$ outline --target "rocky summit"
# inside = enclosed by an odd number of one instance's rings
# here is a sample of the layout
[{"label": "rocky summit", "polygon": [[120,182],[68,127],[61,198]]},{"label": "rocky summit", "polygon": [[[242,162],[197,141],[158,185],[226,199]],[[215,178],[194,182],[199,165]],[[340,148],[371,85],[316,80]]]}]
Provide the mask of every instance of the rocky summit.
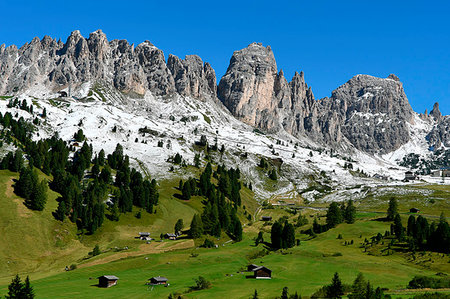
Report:
[{"label": "rocky summit", "polygon": [[43,85],[53,91],[63,89],[70,84],[75,88],[85,82],[100,81],[110,84],[120,91],[125,93],[143,95],[147,90],[158,96],[164,96],[176,93],[197,98],[205,95],[214,96],[216,88],[214,71],[209,64],[204,64],[198,56],[189,56],[182,60],[172,55],[166,65],[163,52],[147,40],[135,47],[124,40],[116,40],[108,41],[105,34],[101,30],[97,30],[85,38],[77,31],[72,32],[65,44],[46,36],[41,40],[37,37],[19,49],[15,46],[5,47],[0,47],[0,93],[5,94],[26,90],[38,85]]},{"label": "rocky summit", "polygon": [[[264,46],[260,43],[253,43],[233,54],[228,68],[218,85],[214,69],[195,55],[189,55],[182,59],[170,54],[167,61],[163,52],[148,41],[135,46],[124,40],[108,40],[100,29],[85,38],[77,31],[72,32],[65,43],[46,36],[41,39],[37,38],[19,48],[0,46],[0,95],[17,95],[30,90],[40,90],[42,97],[62,90],[81,88],[82,84],[100,82],[128,96],[142,96],[149,92],[152,96],[169,99],[176,95],[203,101],[212,98],[211,105],[224,105],[235,118],[262,131],[273,133],[285,132],[299,139],[305,139],[321,146],[328,146],[337,149],[355,149],[371,154],[384,154],[395,151],[411,140],[410,127],[415,124],[416,114],[411,108],[398,76],[390,75],[386,78],[378,78],[367,75],[357,75],[331,93],[331,97],[315,100],[312,88],[306,82],[304,72],[296,72],[290,82],[286,79],[282,70],[278,70],[274,54],[270,46]],[[428,116],[421,115],[420,119],[431,124],[432,128],[428,133],[429,146],[449,146],[449,118],[441,115],[437,102]]]}]

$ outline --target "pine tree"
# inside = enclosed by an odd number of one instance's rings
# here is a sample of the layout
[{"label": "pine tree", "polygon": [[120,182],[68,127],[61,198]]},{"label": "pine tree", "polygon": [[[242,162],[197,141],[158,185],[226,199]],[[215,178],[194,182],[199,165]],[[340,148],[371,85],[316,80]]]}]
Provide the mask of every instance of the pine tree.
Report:
[{"label": "pine tree", "polygon": [[242,233],[243,231],[241,223],[237,217],[235,217],[234,225],[233,230],[233,237],[235,241],[241,241],[242,239]]},{"label": "pine tree", "polygon": [[271,244],[272,248],[277,249],[282,248],[282,234],[283,228],[281,224],[277,221],[272,225],[271,232]]},{"label": "pine tree", "polygon": [[332,202],[329,207],[327,211],[326,217],[326,221],[328,228],[333,228],[337,225],[341,223],[342,223],[343,219],[341,210],[339,206],[336,202]]},{"label": "pine tree", "polygon": [[345,210],[344,215],[345,222],[351,224],[355,222],[356,209],[353,204],[353,201],[351,200],[350,199],[347,203]]},{"label": "pine tree", "polygon": [[92,254],[93,256],[97,256],[97,255],[101,254],[101,253],[100,249],[98,245],[95,245],[94,250],[93,248]]},{"label": "pine tree", "polygon": [[413,236],[415,235],[415,227],[416,223],[415,218],[413,215],[410,215],[408,219],[407,230],[407,235],[412,237]]},{"label": "pine tree", "polygon": [[397,201],[395,197],[391,197],[389,201],[389,206],[387,212],[387,220],[392,221],[393,221],[395,217],[398,213],[398,206]]},{"label": "pine tree", "polygon": [[33,288],[32,287],[30,283],[29,276],[27,276],[22,290],[24,297],[23,295],[23,299],[33,299],[35,297]]},{"label": "pine tree", "polygon": [[181,233],[182,230],[184,226],[183,219],[178,219],[176,223],[174,228],[175,234],[177,234]]},{"label": "pine tree", "polygon": [[284,287],[282,291],[281,299],[289,299],[288,288],[289,287]]},{"label": "pine tree", "polygon": [[202,221],[199,215],[197,214],[195,214],[191,222],[189,234],[191,238],[199,238],[203,233],[203,226]]},{"label": "pine tree", "polygon": [[277,174],[275,169],[272,169],[269,174],[269,178],[272,180],[276,181],[277,179]]},{"label": "pine tree", "polygon": [[18,274],[12,279],[12,280],[11,284],[8,287],[8,295],[5,296],[5,298],[10,299],[21,299],[23,294],[22,295],[23,284]]},{"label": "pine tree", "polygon": [[258,299],[259,297],[258,298],[258,293],[256,289],[255,289],[254,293],[252,297],[252,299]]},{"label": "pine tree", "polygon": [[55,217],[57,220],[64,221],[66,214],[66,206],[64,201],[62,200],[61,200],[58,205],[57,209],[55,213]]},{"label": "pine tree", "polygon": [[98,155],[98,160],[97,158],[98,163],[100,166],[104,166],[105,160],[105,151],[102,149],[101,149]]},{"label": "pine tree", "polygon": [[283,228],[282,235],[282,248],[287,249],[287,248],[291,248],[295,246],[295,231],[294,226],[286,221]]},{"label": "pine tree", "polygon": [[395,236],[400,240],[403,240],[404,233],[404,229],[402,224],[400,215],[397,213],[394,218],[394,228],[393,226]]},{"label": "pine tree", "polygon": [[363,299],[366,297],[364,297],[366,289],[366,281],[362,273],[358,273],[358,274],[352,285],[352,292],[349,296],[350,299]]},{"label": "pine tree", "polygon": [[341,281],[337,272],[336,272],[333,277],[331,285],[328,286],[327,291],[327,298],[338,298],[336,299],[342,298],[343,293],[344,294],[343,290],[343,286]]},{"label": "pine tree", "polygon": [[261,230],[258,234],[257,238],[255,240],[255,244],[256,246],[260,244],[258,243],[262,243],[264,242],[263,233]]}]

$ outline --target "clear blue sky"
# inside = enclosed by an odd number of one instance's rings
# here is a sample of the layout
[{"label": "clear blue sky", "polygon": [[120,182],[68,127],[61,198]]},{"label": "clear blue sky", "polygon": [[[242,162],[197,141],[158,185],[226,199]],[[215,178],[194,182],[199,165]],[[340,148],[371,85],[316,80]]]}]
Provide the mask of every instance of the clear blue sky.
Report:
[{"label": "clear blue sky", "polygon": [[450,115],[450,1],[338,1],[334,0],[300,1],[234,1],[102,1],[14,1],[0,0],[3,15],[0,27],[0,43],[21,45],[37,36],[49,35],[65,41],[70,32],[78,28],[84,36],[100,28],[105,32],[109,39],[127,39],[135,45],[147,39],[164,51],[167,59],[169,52],[181,57],[190,54],[196,54],[213,66],[219,78],[224,74],[233,51],[240,49],[255,41],[272,46],[279,69],[283,69],[289,80],[295,71],[304,70],[307,83],[311,86],[317,98],[329,96],[333,90],[356,74],[367,74],[384,77],[394,72],[404,84],[405,91],[415,111],[423,112],[426,107],[430,111],[434,102],[439,101],[443,113]]}]

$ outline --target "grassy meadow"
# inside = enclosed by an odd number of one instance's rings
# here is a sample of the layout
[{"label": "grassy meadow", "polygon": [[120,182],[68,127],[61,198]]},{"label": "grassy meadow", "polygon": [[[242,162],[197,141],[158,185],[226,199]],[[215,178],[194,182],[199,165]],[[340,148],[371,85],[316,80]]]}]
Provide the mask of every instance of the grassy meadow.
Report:
[{"label": "grassy meadow", "polygon": [[[220,247],[211,249],[199,248],[204,239],[194,240],[183,238],[176,241],[159,241],[159,234],[173,231],[174,224],[180,217],[188,227],[194,213],[201,213],[203,206],[201,197],[194,197],[188,201],[178,199],[177,181],[159,181],[160,200],[155,214],[142,213],[142,219],[135,218],[138,209],[121,216],[117,223],[106,219],[103,226],[93,235],[78,235],[75,225],[67,220],[63,223],[54,220],[52,213],[56,208],[58,194],[49,190],[49,198],[45,209],[41,212],[28,210],[13,192],[13,184],[18,175],[8,171],[0,171],[0,256],[0,295],[5,295],[12,276],[18,273],[23,277],[29,275],[38,298],[166,298],[171,294],[179,294],[187,298],[249,298],[256,288],[260,298],[273,298],[280,295],[283,287],[287,286],[291,293],[297,292],[303,296],[309,296],[322,286],[330,283],[334,272],[339,272],[342,282],[351,284],[358,272],[362,272],[372,285],[386,287],[396,298],[407,293],[395,293],[394,290],[403,290],[414,275],[434,275],[439,272],[450,274],[450,256],[434,253],[417,253],[417,258],[412,260],[410,254],[398,252],[386,256],[382,244],[365,250],[362,246],[363,241],[389,229],[390,223],[374,220],[383,216],[389,196],[375,197],[356,203],[358,210],[356,224],[342,224],[314,238],[301,234],[301,230],[308,228],[312,223],[314,215],[325,215],[323,210],[305,209],[302,213],[308,217],[309,224],[297,229],[297,238],[301,240],[301,245],[287,250],[271,251],[263,243],[255,247],[254,240],[259,231],[263,231],[265,241],[270,243],[270,224],[258,220],[263,215],[272,216],[274,220],[284,216],[293,222],[297,217],[282,207],[263,210],[253,198],[253,192],[246,188],[241,191],[242,202],[246,209],[239,212],[244,225],[244,240],[235,244],[225,235],[219,240],[210,237]],[[450,213],[449,202],[450,187],[428,186],[434,200],[419,200],[411,195],[397,196],[404,226],[407,220],[409,208],[413,206],[418,208],[433,221],[442,211]],[[249,263],[264,265],[273,271],[271,280],[258,280],[245,278],[252,273],[243,272]],[[102,275],[115,275],[120,278],[117,286],[107,289],[97,288],[97,278]],[[212,283],[211,289],[203,290],[190,290],[198,276],[203,276]],[[160,275],[169,278],[170,287],[145,285],[148,279]],[[152,237],[158,239],[149,244],[134,238],[139,231],[149,231]],[[103,253],[94,257],[87,255],[97,243]],[[78,266],[76,270],[65,272],[64,267],[74,263]],[[255,216],[251,221],[247,220],[248,214]]]}]

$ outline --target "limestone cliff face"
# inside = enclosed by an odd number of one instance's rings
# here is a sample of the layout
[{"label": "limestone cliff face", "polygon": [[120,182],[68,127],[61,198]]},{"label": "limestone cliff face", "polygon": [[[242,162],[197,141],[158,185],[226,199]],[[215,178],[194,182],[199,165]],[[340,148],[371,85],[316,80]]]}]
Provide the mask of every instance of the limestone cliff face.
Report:
[{"label": "limestone cliff face", "polygon": [[183,60],[171,54],[169,56],[167,65],[174,78],[176,91],[180,94],[186,96],[191,96],[195,98],[201,98],[210,97],[215,98],[217,92],[215,71],[212,68],[208,62],[204,64],[201,58],[196,55],[189,55]]},{"label": "limestone cliff face", "polygon": [[272,50],[268,47],[264,47],[260,44],[254,43],[239,51],[234,52],[226,73],[220,81],[218,89],[218,96],[231,113],[246,123],[255,126],[269,130],[274,128],[275,123],[272,119],[276,105],[274,98],[274,94],[275,80],[277,76],[277,69],[275,59]]},{"label": "limestone cliff face", "polygon": [[[85,38],[77,31],[72,32],[64,43],[46,36],[41,40],[37,38],[19,48],[15,46],[0,46],[0,95],[16,94],[39,85],[53,92],[66,88],[69,84],[74,88],[83,83],[99,81],[110,85],[124,93],[144,95],[149,90],[153,95],[169,98],[175,94],[202,100],[212,99],[211,104],[216,105],[219,99],[235,117],[252,126],[271,132],[283,130],[296,137],[307,138],[325,146],[336,147],[353,147],[371,153],[383,154],[395,150],[410,140],[408,124],[413,122],[414,114],[398,78],[393,74],[386,78],[378,78],[366,75],[357,75],[331,93],[329,98],[315,100],[311,87],[306,84],[304,72],[296,73],[290,81],[286,79],[282,70],[278,71],[274,55],[270,47],[255,43],[233,53],[226,74],[222,77],[218,86],[213,68],[196,55],[190,55],[182,59],[170,54],[166,63],[164,53],[147,40],[135,47],[124,40],[108,40],[100,29]],[[437,102],[431,112],[420,117],[425,120],[435,122],[435,127],[428,137],[430,145],[437,147],[443,144],[450,147],[449,118],[441,115]]]},{"label": "limestone cliff face", "polygon": [[312,91],[305,83],[303,73],[296,74],[290,83],[286,80],[282,71],[278,73],[274,56],[270,47],[265,47],[258,43],[253,43],[244,49],[234,52],[226,73],[220,81],[218,89],[218,97],[230,111],[234,115],[246,123],[269,131],[273,131],[282,128],[293,134],[304,131],[303,122],[298,122],[298,118],[309,111],[314,102],[314,97]]},{"label": "limestone cliff face", "polygon": [[181,62],[182,68],[176,71],[168,66],[165,61],[164,53],[148,41],[142,43],[135,47],[124,40],[115,40],[108,42],[106,36],[101,30],[97,30],[85,38],[77,31],[72,32],[65,43],[59,42],[47,36],[42,39],[36,38],[19,49],[13,45],[5,49],[3,44],[0,48],[0,94],[8,94],[29,89],[38,84],[46,86],[52,90],[58,90],[67,87],[69,83],[76,86],[85,82],[101,80],[112,85],[122,92],[133,94],[143,94],[148,90],[157,96],[163,96],[172,95],[177,92],[184,95],[201,98],[205,95],[214,96],[216,91],[215,74],[210,65],[204,63],[196,56],[189,56]]},{"label": "limestone cliff face", "polygon": [[[336,115],[336,119],[342,135],[357,148],[368,152],[377,153],[386,153],[394,150],[409,141],[410,138],[407,123],[413,123],[413,111],[404,92],[402,84],[394,74],[385,79],[364,75],[357,75],[340,87],[332,92],[331,98],[326,98],[321,100],[322,111],[333,111]],[[335,141],[330,135],[330,140],[325,141],[334,141],[340,142],[339,137],[337,133]]]},{"label": "limestone cliff face", "polygon": [[274,56],[270,47],[265,47],[260,44],[254,43],[244,49],[234,52],[227,71],[219,83],[218,97],[233,115],[250,125],[269,131],[283,129],[296,137],[305,136],[322,143],[335,146],[348,142],[359,149],[374,153],[384,153],[394,150],[409,141],[408,123],[413,121],[413,112],[404,92],[402,84],[394,74],[385,79],[364,75],[357,75],[333,92],[331,97],[315,101],[312,90],[305,82],[303,72],[295,74],[290,83],[286,80],[282,71],[278,72]]},{"label": "limestone cliff face", "polygon": [[450,147],[450,116],[443,116],[439,109],[439,103],[436,102],[433,107],[433,108],[428,117],[432,119],[435,123],[435,125],[431,131],[427,136],[428,141],[431,147],[435,150],[439,149],[441,146]]}]

